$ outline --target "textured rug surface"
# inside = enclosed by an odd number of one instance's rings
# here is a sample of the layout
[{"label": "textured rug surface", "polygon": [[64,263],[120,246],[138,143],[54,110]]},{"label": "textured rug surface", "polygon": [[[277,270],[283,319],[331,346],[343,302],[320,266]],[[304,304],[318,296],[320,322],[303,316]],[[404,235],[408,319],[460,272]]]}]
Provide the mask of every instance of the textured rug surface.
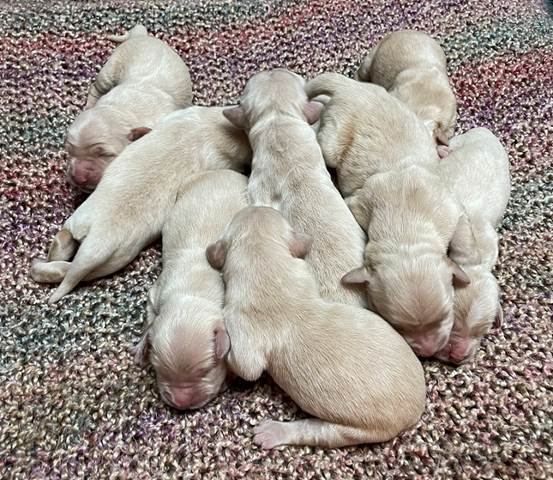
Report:
[{"label": "textured rug surface", "polygon": [[[553,23],[539,0],[443,0],[347,1],[343,0],[244,2],[127,2],[11,1],[0,5],[0,478],[272,478],[553,479],[553,335],[551,326],[553,150]],[[66,157],[62,150],[65,129],[84,105],[88,86],[114,46],[104,37],[139,22],[173,46],[189,64],[198,105],[225,104],[236,100],[248,77],[259,69],[283,66],[310,77],[326,70],[352,74],[360,56],[390,29],[421,28],[440,38],[449,60],[449,70],[460,103],[459,133],[475,126],[486,126],[499,136],[511,156],[513,195],[501,231],[500,260],[497,271],[507,323],[486,337],[474,362],[455,369],[429,360],[424,363],[428,388],[426,412],[416,428],[385,444],[326,451],[308,447],[264,451],[252,444],[252,427],[265,418],[288,420],[302,414],[269,380],[254,385],[241,382],[201,410],[183,414],[164,406],[155,390],[153,371],[134,366],[129,349],[141,332],[148,288],[159,273],[159,248],[149,248],[121,273],[80,287],[53,307],[46,303],[52,287],[35,284],[27,277],[31,259],[45,254],[49,240],[82,199],[65,181]]]}]

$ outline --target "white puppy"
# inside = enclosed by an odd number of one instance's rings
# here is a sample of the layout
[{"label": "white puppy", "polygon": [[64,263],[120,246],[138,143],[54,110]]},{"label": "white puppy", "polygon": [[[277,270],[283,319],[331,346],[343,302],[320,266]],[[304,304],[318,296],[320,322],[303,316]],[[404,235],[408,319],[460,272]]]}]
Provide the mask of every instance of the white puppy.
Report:
[{"label": "white puppy", "polygon": [[108,168],[98,187],[64,224],[63,228],[54,238],[46,261],[34,261],[31,270],[31,276],[38,282],[62,282],[49,300],[55,302],[68,293],[82,280],[90,280],[110,274],[124,267],[146,246],[158,237],[165,220],[173,205],[181,184],[190,174],[212,169],[233,169],[240,170],[251,160],[251,152],[246,136],[223,117],[221,107],[192,107],[172,113],[155,126],[152,132],[127,147]]},{"label": "white puppy", "polygon": [[207,257],[213,267],[222,269],[226,287],[224,316],[232,347],[228,357],[228,365],[238,375],[247,380],[257,380],[265,369],[280,387],[305,411],[315,417],[291,422],[267,421],[256,427],[254,441],[266,449],[285,444],[338,447],[362,443],[387,441],[417,423],[424,409],[425,399],[424,375],[420,363],[403,339],[382,319],[370,311],[348,305],[327,302],[321,298],[309,267],[301,258],[307,254],[310,242],[305,240],[305,234],[297,234],[279,212],[267,207],[249,207],[239,212],[225,231],[224,237],[208,248]]},{"label": "white puppy", "polygon": [[163,252],[163,271],[150,291],[147,324],[144,335],[136,349],[136,359],[144,365],[149,358],[156,371],[158,386],[162,399],[177,409],[198,408],[204,405],[226,388],[227,370],[224,359],[230,347],[230,341],[223,320],[224,287],[220,273],[209,266],[205,255],[206,247],[219,238],[226,226],[238,211],[247,206],[247,177],[231,170],[222,170],[200,173],[192,176],[186,183],[162,230]]},{"label": "white puppy", "polygon": [[86,108],[75,120],[68,130],[66,141],[66,149],[71,157],[67,176],[73,184],[86,191],[91,191],[96,187],[107,165],[134,139],[141,134],[140,127],[149,129],[164,116],[176,110],[191,105],[192,93],[190,76],[187,67],[177,53],[162,41],[148,35],[146,29],[138,24],[124,36],[110,38],[118,42],[123,42],[113,53],[99,73],[89,92]]},{"label": "white puppy", "polygon": [[410,107],[425,123],[438,143],[442,145],[437,151],[442,155],[446,155],[448,139],[453,135],[455,125],[457,104],[447,74],[445,54],[437,41],[425,33],[416,31],[404,30],[390,33],[384,37],[372,51],[363,59],[356,75],[357,79],[381,85],[393,95]]},{"label": "white puppy", "polygon": [[418,355],[429,358],[446,345],[453,325],[453,281],[468,283],[469,279],[463,270],[446,255],[451,241],[460,250],[462,241],[467,242],[462,248],[473,248],[470,237],[470,226],[459,204],[444,186],[438,176],[419,166],[413,165],[371,176],[355,196],[347,200],[355,217],[366,231],[369,239],[365,252],[364,266],[354,270],[344,276],[344,283],[367,283],[368,296],[375,310],[393,325],[407,340]]},{"label": "white puppy", "polygon": [[404,163],[415,163],[437,169],[438,161],[435,145],[430,134],[418,117],[401,102],[377,85],[360,83],[338,74],[326,73],[319,76],[307,83],[306,92],[311,99],[320,95],[327,95],[331,97],[321,114],[318,138],[327,166],[337,169],[339,189],[345,197],[351,196],[357,189],[361,188],[370,175],[388,170]]},{"label": "white puppy", "polygon": [[344,273],[362,262],[365,237],[334,185],[325,165],[315,132],[308,124],[317,121],[322,104],[317,102],[309,102],[304,91],[304,80],[297,75],[282,69],[256,74],[248,81],[239,106],[223,112],[235,125],[247,129],[253,152],[252,169],[248,188],[251,204],[271,206],[282,212],[295,228],[313,237],[313,245],[306,259],[312,267],[323,297],[339,302],[362,306],[367,305],[364,293],[361,288],[341,285],[340,279]]},{"label": "white puppy", "polygon": [[471,223],[475,242],[475,249],[471,255],[451,249],[450,257],[458,263],[470,277],[471,281],[469,285],[455,289],[454,307],[455,321],[448,345],[437,354],[438,358],[455,363],[460,363],[472,357],[479,346],[481,337],[488,333],[493,324],[500,326],[503,318],[497,282],[491,271],[496,263],[498,254],[498,238],[496,230],[500,224],[510,196],[510,180],[508,155],[498,139],[486,128],[475,128],[464,134],[453,138],[450,143],[451,155],[440,164],[441,175],[444,181],[456,194],[464,206]]}]

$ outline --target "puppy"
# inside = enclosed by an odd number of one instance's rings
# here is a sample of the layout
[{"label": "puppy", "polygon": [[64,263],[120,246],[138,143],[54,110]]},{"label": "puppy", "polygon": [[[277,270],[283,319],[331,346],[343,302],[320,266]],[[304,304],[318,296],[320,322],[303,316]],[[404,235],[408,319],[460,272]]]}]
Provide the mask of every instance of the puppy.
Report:
[{"label": "puppy", "polygon": [[369,240],[365,250],[364,266],[350,272],[344,276],[343,283],[366,283],[368,295],[375,310],[392,325],[408,342],[419,356],[430,357],[446,345],[453,325],[453,281],[466,285],[470,280],[464,271],[446,255],[451,243],[460,251],[469,251],[474,248],[471,240],[470,225],[459,204],[442,184],[439,177],[420,166],[412,165],[369,177],[362,190],[348,200],[348,204],[361,226],[366,230]]},{"label": "puppy", "polygon": [[221,107],[192,107],[170,114],[154,127],[152,132],[127,147],[107,169],[98,187],[66,222],[51,244],[47,259],[33,262],[31,273],[32,278],[40,282],[62,282],[50,298],[51,304],[71,291],[80,281],[98,278],[112,273],[124,267],[146,246],[158,237],[182,183],[190,174],[213,169],[231,169],[240,170],[251,160],[251,149],[243,132],[238,130],[223,117]]},{"label": "puppy", "polygon": [[448,139],[453,135],[456,119],[457,103],[447,75],[445,54],[437,41],[425,33],[416,31],[405,30],[389,33],[380,42],[362,61],[356,76],[361,81],[372,82],[382,86],[397,98],[403,102],[421,118],[432,133],[439,145],[438,152],[441,156],[447,155]]},{"label": "puppy", "polygon": [[247,206],[247,176],[228,170],[198,173],[192,176],[186,183],[162,230],[163,248],[163,271],[151,290],[149,296],[147,326],[135,353],[137,361],[144,365],[150,359],[157,375],[157,383],[161,396],[166,403],[178,409],[198,408],[204,405],[226,388],[227,370],[224,359],[230,347],[230,342],[223,319],[224,286],[219,272],[211,268],[207,261],[205,253],[206,247],[217,239],[237,212]]},{"label": "puppy", "polygon": [[415,163],[437,169],[438,161],[435,145],[428,130],[416,115],[401,102],[392,96],[383,88],[377,85],[360,83],[338,74],[328,73],[319,76],[307,83],[306,90],[308,97],[313,98],[323,94],[331,97],[321,114],[319,130],[317,135],[327,166],[337,170],[339,188],[344,197],[352,196],[357,189],[361,188],[370,175],[388,170],[404,163]]},{"label": "puppy", "polygon": [[387,441],[417,423],[424,409],[425,387],[422,367],[408,345],[386,322],[370,311],[348,305],[327,302],[321,298],[309,267],[302,259],[307,253],[311,241],[305,235],[295,232],[281,214],[269,207],[248,207],[237,214],[221,239],[207,249],[207,258],[213,267],[221,269],[226,287],[224,316],[232,347],[228,357],[228,366],[239,376],[247,380],[257,380],[265,369],[280,387],[304,410],[316,418],[287,422],[266,421],[255,429],[254,442],[267,449],[286,444],[338,447],[362,443]]},{"label": "puppy", "polygon": [[471,223],[475,241],[475,248],[471,255],[451,249],[450,257],[457,262],[471,278],[471,284],[455,289],[454,307],[455,319],[448,345],[435,355],[440,359],[454,363],[461,363],[471,358],[479,346],[481,337],[488,333],[493,324],[498,327],[502,324],[503,315],[499,300],[499,290],[496,279],[491,272],[497,260],[498,252],[498,238],[496,230],[500,224],[510,196],[510,180],[508,155],[498,139],[486,128],[475,128],[464,134],[453,138],[450,144],[452,152],[448,158],[441,163],[440,168],[442,179],[455,193],[463,204]]},{"label": "puppy", "polygon": [[360,306],[367,305],[363,289],[344,286],[340,281],[342,274],[362,262],[365,237],[334,185],[325,165],[315,132],[309,125],[317,121],[323,103],[309,102],[304,91],[304,80],[294,73],[281,69],[256,74],[247,83],[240,106],[223,111],[226,117],[238,127],[247,129],[253,151],[252,170],[248,188],[251,204],[272,206],[281,212],[298,229],[313,237],[313,245],[306,259],[312,267],[323,297],[334,301]]},{"label": "puppy", "polygon": [[146,29],[141,25],[137,25],[125,35],[111,39],[122,44],[116,48],[90,88],[86,108],[75,120],[68,130],[65,145],[70,157],[68,176],[71,183],[85,191],[92,191],[100,180],[106,167],[133,140],[137,138],[138,128],[150,128],[165,115],[190,105],[192,100],[191,80],[187,67],[176,52],[162,41],[148,35]]}]

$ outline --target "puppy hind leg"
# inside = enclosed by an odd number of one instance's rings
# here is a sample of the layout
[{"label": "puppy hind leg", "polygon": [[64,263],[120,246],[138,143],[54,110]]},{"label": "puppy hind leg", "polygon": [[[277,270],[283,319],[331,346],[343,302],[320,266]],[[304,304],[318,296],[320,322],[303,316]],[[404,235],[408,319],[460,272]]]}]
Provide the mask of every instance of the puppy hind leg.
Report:
[{"label": "puppy hind leg", "polygon": [[117,53],[113,54],[102,68],[94,81],[91,85],[89,89],[86,106],[85,109],[93,108],[97,102],[99,98],[108,93],[112,89],[119,84],[120,76],[119,72],[120,70],[118,57]]},{"label": "puppy hind leg", "polygon": [[313,418],[290,422],[264,421],[254,429],[254,442],[263,448],[268,449],[283,445],[300,445],[317,446],[327,448],[332,448],[348,446],[366,443],[376,443],[386,441],[393,437],[393,433],[346,426],[336,424]]},{"label": "puppy hind leg", "polygon": [[108,261],[114,252],[111,251],[94,249],[91,242],[89,247],[83,243],[79,249],[73,261],[67,271],[61,283],[51,296],[48,303],[54,303],[70,292],[84,279]]},{"label": "puppy hind leg", "polygon": [[70,267],[71,263],[66,261],[54,261],[50,262],[36,258],[32,263],[30,273],[31,278],[35,281],[41,283],[58,283],[62,281]]},{"label": "puppy hind leg", "polygon": [[55,236],[52,241],[48,252],[47,261],[70,261],[78,248],[79,244],[73,237],[71,233],[68,229],[61,229]]}]

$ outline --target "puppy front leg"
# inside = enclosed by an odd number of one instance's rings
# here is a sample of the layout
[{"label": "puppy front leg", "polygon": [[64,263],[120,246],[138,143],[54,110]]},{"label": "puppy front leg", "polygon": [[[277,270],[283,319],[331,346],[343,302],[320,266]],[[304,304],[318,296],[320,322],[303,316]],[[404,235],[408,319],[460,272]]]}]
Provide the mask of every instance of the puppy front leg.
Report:
[{"label": "puppy front leg", "polygon": [[368,229],[369,221],[369,216],[367,208],[363,206],[360,200],[358,195],[353,195],[345,198],[344,200],[346,204],[352,213],[355,219],[363,230],[365,231]]},{"label": "puppy front leg", "polygon": [[117,72],[120,62],[118,61],[117,54],[114,54],[101,69],[95,80],[91,85],[89,89],[86,106],[85,109],[89,109],[94,107],[100,97],[101,97],[107,93],[119,83],[119,76]]},{"label": "puppy front leg", "polygon": [[367,443],[374,443],[386,441],[393,437],[397,432],[372,430],[335,424],[314,418],[289,422],[265,421],[254,428],[254,442],[267,450],[282,445],[300,445],[317,446],[327,448],[334,448]]},{"label": "puppy front leg", "polygon": [[231,349],[227,357],[227,363],[230,369],[237,375],[247,381],[255,381],[260,377],[266,368],[266,360],[264,352],[260,348],[258,344],[255,340],[255,336],[251,335],[244,331],[237,331],[228,325],[233,322],[227,322],[227,328],[231,341]]}]

